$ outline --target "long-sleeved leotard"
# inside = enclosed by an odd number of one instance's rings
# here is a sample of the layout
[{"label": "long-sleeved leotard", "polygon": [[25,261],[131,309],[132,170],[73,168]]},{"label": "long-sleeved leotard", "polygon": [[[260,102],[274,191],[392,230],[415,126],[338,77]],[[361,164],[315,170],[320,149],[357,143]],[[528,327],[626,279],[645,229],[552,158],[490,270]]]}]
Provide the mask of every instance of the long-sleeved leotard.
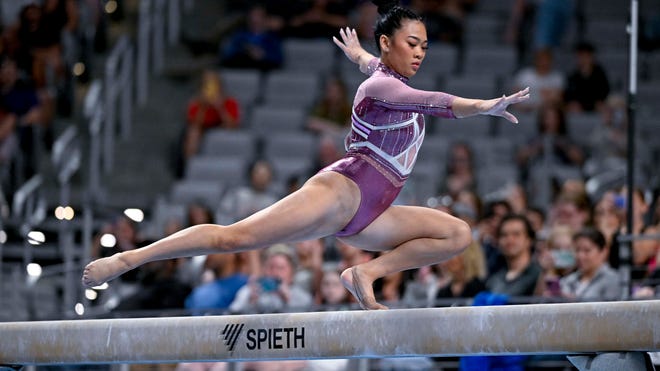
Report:
[{"label": "long-sleeved leotard", "polygon": [[401,190],[412,170],[418,153],[424,139],[425,127],[423,113],[448,118],[455,118],[452,109],[452,103],[455,97],[446,93],[417,90],[407,85],[408,79],[389,68],[374,58],[369,63],[367,73],[372,75],[359,86],[354,100],[352,118],[352,128],[346,139],[346,156],[320,171],[336,171],[352,180],[358,185],[361,193],[361,202],[354,217],[336,236],[349,236],[359,233],[391,205]]}]

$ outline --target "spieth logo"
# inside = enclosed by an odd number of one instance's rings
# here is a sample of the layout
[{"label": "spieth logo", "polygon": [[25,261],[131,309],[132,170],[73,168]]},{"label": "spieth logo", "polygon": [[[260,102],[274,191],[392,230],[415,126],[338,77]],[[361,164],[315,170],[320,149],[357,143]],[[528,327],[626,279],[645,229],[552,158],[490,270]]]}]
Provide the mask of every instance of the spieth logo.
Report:
[{"label": "spieth logo", "polygon": [[[267,328],[247,329],[246,334],[245,347],[249,350],[274,349],[294,349],[305,348],[305,327],[288,327],[286,328]],[[228,351],[233,351],[239,340],[245,326],[244,324],[227,324],[221,334]]]},{"label": "spieth logo", "polygon": [[223,338],[224,338],[224,342],[230,352],[233,350],[240,335],[243,329],[244,324],[227,324],[222,332]]}]

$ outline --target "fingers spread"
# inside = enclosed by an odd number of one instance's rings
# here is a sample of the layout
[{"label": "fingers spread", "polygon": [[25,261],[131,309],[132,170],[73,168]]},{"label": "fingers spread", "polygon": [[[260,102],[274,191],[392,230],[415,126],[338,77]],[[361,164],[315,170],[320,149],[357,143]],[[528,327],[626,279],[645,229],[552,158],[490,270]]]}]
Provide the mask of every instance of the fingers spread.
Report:
[{"label": "fingers spread", "polygon": [[340,47],[343,51],[345,47],[343,43],[340,42],[337,38],[333,36],[333,42],[339,47]]},{"label": "fingers spread", "polygon": [[518,119],[512,114],[507,111],[504,111],[502,115],[505,118],[511,122],[516,124],[518,123]]}]

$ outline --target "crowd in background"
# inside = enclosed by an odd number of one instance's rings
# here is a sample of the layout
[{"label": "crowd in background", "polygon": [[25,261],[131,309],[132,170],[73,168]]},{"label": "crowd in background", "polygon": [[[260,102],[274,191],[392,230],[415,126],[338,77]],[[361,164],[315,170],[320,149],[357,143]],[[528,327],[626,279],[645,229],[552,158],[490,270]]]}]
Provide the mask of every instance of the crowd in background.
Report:
[{"label": "crowd in background", "polygon": [[58,118],[71,118],[74,112],[76,83],[87,81],[92,71],[92,53],[106,51],[105,22],[101,0],[46,0],[42,1],[4,1],[0,2],[2,18],[0,25],[0,190],[4,197],[10,200],[15,190],[26,180],[40,171],[40,156],[50,151],[55,131],[54,124]]},{"label": "crowd in background", "polygon": [[[439,265],[394,275],[376,282],[377,299],[396,307],[449,305],[454,299],[465,305],[481,293],[502,294],[509,298],[535,297],[547,300],[618,300],[629,288],[634,298],[659,296],[657,259],[660,252],[659,240],[640,240],[632,243],[633,287],[624,287],[617,269],[628,262],[619,258],[619,235],[626,234],[626,190],[621,183],[595,190],[588,189],[586,169],[604,167],[603,162],[625,159],[627,116],[618,90],[599,60],[596,47],[589,41],[568,36],[569,30],[579,22],[577,2],[565,0],[541,2],[513,1],[502,37],[506,46],[514,44],[519,53],[517,70],[504,78],[503,89],[531,88],[533,99],[513,113],[534,118],[523,125],[537,125],[534,135],[512,142],[513,162],[521,174],[494,193],[479,193],[476,152],[469,138],[452,138],[443,167],[443,179],[430,199],[418,200],[404,190],[398,201],[442,209],[468,222],[473,230],[473,243],[465,253]],[[185,308],[196,314],[227,311],[239,313],[352,307],[352,300],[337,280],[342,269],[374,257],[374,253],[357,250],[332,237],[276,247],[263,251],[153,263],[121,281],[132,288],[117,309]],[[355,25],[368,46],[375,9],[369,2],[315,0],[288,3],[288,8],[268,1],[248,4],[229,2],[230,11],[245,17],[223,37],[218,47],[218,66],[201,73],[199,92],[183,108],[185,119],[178,152],[177,173],[181,176],[189,159],[197,155],[206,130],[245,130],[247,110],[222,83],[223,69],[258,69],[266,73],[281,68],[284,62],[282,43],[289,38],[330,39],[341,25]],[[310,173],[288,178],[286,188],[273,188],[274,168],[270,158],[255,156],[240,186],[229,189],[213,204],[200,200],[187,205],[188,217],[169,221],[162,234],[200,223],[231,223],[264,208],[295,189]],[[342,138],[350,126],[351,93],[341,75],[328,74],[318,99],[308,110],[304,130],[318,135],[316,158],[312,172],[337,159],[343,152]],[[432,46],[436,41],[468,49],[463,31],[478,2],[477,1],[410,1],[408,5],[425,16]],[[644,183],[634,188],[633,234],[656,233],[660,227],[660,205],[657,190]],[[112,231],[120,237],[114,249],[101,248],[93,255],[106,256],[119,249],[131,249],[161,236],[141,237],[140,226],[121,216],[98,235]],[[571,176],[551,176],[551,197],[546,205],[534,199],[539,169],[549,162],[578,170]],[[568,128],[571,113],[592,113],[602,119],[589,138],[571,138]],[[561,51],[571,54],[571,65],[558,68],[554,57]]]}]

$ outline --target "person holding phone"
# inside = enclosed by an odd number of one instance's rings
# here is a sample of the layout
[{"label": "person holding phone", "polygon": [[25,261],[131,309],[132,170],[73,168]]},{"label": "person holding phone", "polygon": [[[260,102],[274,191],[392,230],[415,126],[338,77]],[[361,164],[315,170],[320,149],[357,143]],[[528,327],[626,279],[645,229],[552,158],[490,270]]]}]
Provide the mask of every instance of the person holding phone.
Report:
[{"label": "person holding phone", "polygon": [[296,269],[295,253],[290,246],[279,244],[266,249],[262,276],[253,279],[239,290],[234,300],[229,307],[230,312],[235,313],[258,312],[275,312],[287,309],[304,309],[309,307],[313,301],[311,293],[293,282]]}]

